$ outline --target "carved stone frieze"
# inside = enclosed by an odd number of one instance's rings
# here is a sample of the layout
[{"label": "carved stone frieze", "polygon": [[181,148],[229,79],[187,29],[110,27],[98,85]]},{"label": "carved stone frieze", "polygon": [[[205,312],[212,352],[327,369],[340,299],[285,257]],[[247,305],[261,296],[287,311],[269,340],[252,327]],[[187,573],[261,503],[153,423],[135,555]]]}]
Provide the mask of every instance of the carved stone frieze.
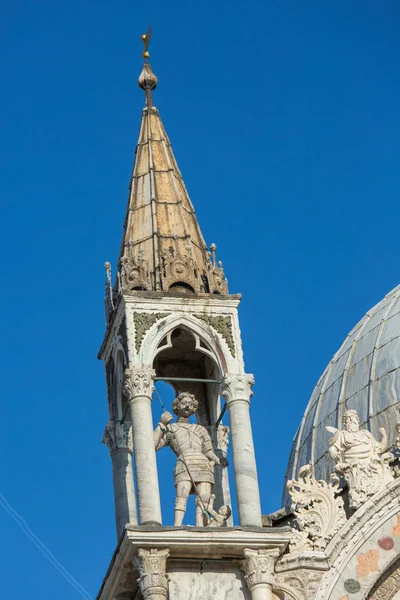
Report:
[{"label": "carved stone frieze", "polygon": [[312,465],[306,465],[299,470],[299,480],[289,480],[286,486],[293,502],[292,509],[296,517],[297,529],[293,531],[290,547],[290,552],[296,552],[307,549],[318,550],[324,549],[329,541],[334,535],[346,522],[346,516],[343,504],[343,500],[339,495],[339,478],[333,478],[332,483],[316,480],[312,477]]},{"label": "carved stone frieze", "polygon": [[139,249],[137,256],[134,256],[134,242],[131,239],[125,247],[123,256],[120,261],[118,276],[119,293],[128,293],[134,290],[152,290],[152,285],[149,267],[149,260],[144,258],[144,253],[143,249]]},{"label": "carved stone frieze", "polygon": [[142,343],[144,337],[148,330],[158,321],[163,318],[167,317],[170,313],[161,313],[159,312],[155,313],[137,312],[133,312],[133,318],[135,330],[135,344],[136,352],[139,353]]},{"label": "carved stone frieze", "polygon": [[230,351],[233,357],[236,357],[236,352],[234,340],[233,335],[232,320],[229,315],[225,316],[221,315],[194,314],[195,317],[201,320],[211,327],[220,334],[227,344]]},{"label": "carved stone frieze", "polygon": [[167,566],[167,560],[169,556],[169,550],[164,550],[152,549],[148,550],[144,549],[139,549],[133,561],[134,566],[139,572],[139,584],[144,600],[150,597],[153,600],[166,600],[168,593],[168,578],[166,570]]},{"label": "carved stone frieze", "polygon": [[237,400],[244,400],[249,402],[252,395],[253,395],[252,386],[254,383],[254,376],[250,374],[236,375],[227,374],[222,383],[220,392],[222,396],[228,404]]},{"label": "carved stone frieze", "polygon": [[400,559],[387,569],[375,584],[367,597],[367,600],[392,600],[400,589]]},{"label": "carved stone frieze", "polygon": [[126,369],[124,375],[124,381],[123,390],[129,401],[138,396],[146,396],[151,399],[154,387],[155,370],[150,367],[137,367],[139,368]]},{"label": "carved stone frieze", "polygon": [[285,600],[316,600],[316,594],[323,574],[324,573],[307,569],[297,569],[276,575],[274,589],[285,593]]},{"label": "carved stone frieze", "polygon": [[245,549],[244,552],[245,558],[242,562],[242,568],[245,574],[245,579],[250,592],[256,586],[262,584],[267,584],[272,586],[275,578],[274,573],[275,563],[279,555],[279,550],[276,549],[268,550],[259,549],[261,550]]},{"label": "carved stone frieze", "polygon": [[122,423],[119,421],[111,421],[106,424],[102,442],[109,447],[110,452],[119,449],[125,449],[132,452],[133,448],[132,443],[132,429],[131,424],[126,422]]},{"label": "carved stone frieze", "polygon": [[336,463],[335,472],[344,478],[349,488],[349,502],[350,508],[357,510],[367,499],[386,487],[394,478],[393,471],[389,465],[394,459],[393,453],[385,452],[387,445],[387,435],[384,429],[380,427],[381,439],[380,443],[368,430],[359,429],[360,422],[356,410],[347,410],[343,417],[343,423],[344,429],[340,430],[328,426],[327,430],[334,434],[330,441],[330,447],[329,452]]}]

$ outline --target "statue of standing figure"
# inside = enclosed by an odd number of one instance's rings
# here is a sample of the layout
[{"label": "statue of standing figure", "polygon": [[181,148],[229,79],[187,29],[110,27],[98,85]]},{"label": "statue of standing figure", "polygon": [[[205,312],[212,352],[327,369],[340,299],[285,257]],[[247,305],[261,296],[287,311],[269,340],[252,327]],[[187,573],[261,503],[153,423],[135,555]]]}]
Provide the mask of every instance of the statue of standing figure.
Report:
[{"label": "statue of standing figure", "polygon": [[[158,450],[165,446],[169,445],[177,457],[177,461],[174,473],[176,492],[174,526],[182,525],[187,505],[189,494],[196,494],[196,526],[205,526],[209,525],[215,513],[212,506],[213,502],[212,490],[214,485],[214,465],[225,467],[229,464],[224,457],[219,457],[215,454],[210,436],[206,428],[199,424],[190,423],[189,418],[196,412],[198,405],[196,398],[190,393],[184,392],[179,394],[173,402],[173,411],[178,417],[176,422],[172,424],[173,416],[168,412],[163,413],[154,433],[155,449]],[[217,514],[225,514],[227,519],[230,514],[229,506],[224,508],[228,509]]]},{"label": "statue of standing figure", "polygon": [[360,428],[360,423],[357,411],[348,409],[343,416],[343,430],[339,430],[333,427],[327,426],[327,430],[335,435],[329,441],[330,446],[329,451],[336,464],[335,472],[345,478],[349,488],[349,503],[351,508],[357,509],[371,496],[388,484],[394,477],[389,464],[394,458],[393,454],[385,451],[387,447],[387,435],[384,428],[380,428],[381,442],[377,441],[370,431]]}]

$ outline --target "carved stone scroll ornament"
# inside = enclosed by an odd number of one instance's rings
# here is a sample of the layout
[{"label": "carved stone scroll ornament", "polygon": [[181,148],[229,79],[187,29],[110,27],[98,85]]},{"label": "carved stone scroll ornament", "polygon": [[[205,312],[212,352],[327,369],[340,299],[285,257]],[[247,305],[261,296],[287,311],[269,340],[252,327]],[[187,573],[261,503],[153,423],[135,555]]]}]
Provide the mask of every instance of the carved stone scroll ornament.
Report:
[{"label": "carved stone scroll ornament", "polygon": [[227,374],[224,379],[223,383],[221,385],[221,396],[224,398],[228,405],[233,402],[239,400],[250,402],[250,399],[253,394],[252,387],[254,383],[254,376],[250,374],[238,375],[233,375]]},{"label": "carved stone scroll ornament", "polygon": [[138,256],[134,257],[134,244],[133,240],[129,240],[128,244],[125,247],[123,256],[120,261],[118,274],[119,290],[122,293],[128,293],[133,290],[151,290],[152,286],[148,259],[144,259],[144,253],[143,249],[139,249]]},{"label": "carved stone scroll ornament", "polygon": [[276,576],[274,588],[277,590],[285,593],[284,600],[316,600],[316,595],[323,573],[322,571],[317,571],[305,569],[297,569],[284,573],[280,573]]},{"label": "carved stone scroll ornament", "polygon": [[381,442],[377,441],[370,431],[359,429],[360,422],[356,410],[347,410],[343,417],[343,423],[344,429],[340,430],[328,426],[327,430],[335,435],[329,440],[330,446],[329,452],[336,463],[335,472],[344,478],[349,488],[349,502],[350,508],[357,510],[367,499],[381,490],[394,479],[393,471],[389,465],[394,459],[394,454],[385,451],[387,447],[387,436],[384,428],[380,428]]},{"label": "carved stone scroll ornament", "polygon": [[122,423],[119,421],[110,421],[106,425],[102,441],[109,449],[112,452],[118,449],[125,449],[132,453],[133,448],[132,445],[132,428],[130,423]]},{"label": "carved stone scroll ornament", "polygon": [[235,345],[233,335],[232,321],[231,316],[198,314],[194,314],[195,317],[201,320],[211,327],[220,334],[227,344],[230,351],[233,357],[237,356],[236,355]]},{"label": "carved stone scroll ornament", "polygon": [[126,369],[124,373],[124,378],[123,391],[130,402],[136,397],[141,396],[146,396],[151,399],[154,387],[155,370],[150,367],[140,367],[138,368]]},{"label": "carved stone scroll ornament", "polygon": [[171,313],[159,313],[133,312],[133,318],[135,330],[135,344],[136,352],[139,354],[142,343],[144,337],[147,332],[155,323],[163,318],[167,317]]},{"label": "carved stone scroll ornament", "polygon": [[336,477],[332,477],[332,483],[313,479],[311,464],[300,468],[298,480],[290,480],[287,484],[287,489],[293,502],[292,509],[296,517],[297,529],[293,531],[292,539],[289,546],[291,552],[297,552],[308,549],[319,550],[324,549],[329,541],[347,520],[343,505],[343,499],[337,494],[341,491],[338,486],[340,480]]},{"label": "carved stone scroll ornament", "polygon": [[275,549],[267,550],[262,549],[258,550],[246,549],[244,551],[245,558],[242,562],[242,568],[245,574],[245,579],[248,587],[251,593],[256,586],[268,586],[272,587],[275,578],[274,573],[275,563],[279,555],[279,550]]},{"label": "carved stone scroll ornament", "polygon": [[149,549],[151,550],[139,549],[137,554],[134,559],[133,564],[135,568],[139,571],[139,584],[144,600],[166,600],[168,595],[168,578],[166,570],[167,568],[167,561],[169,554],[169,550]]}]

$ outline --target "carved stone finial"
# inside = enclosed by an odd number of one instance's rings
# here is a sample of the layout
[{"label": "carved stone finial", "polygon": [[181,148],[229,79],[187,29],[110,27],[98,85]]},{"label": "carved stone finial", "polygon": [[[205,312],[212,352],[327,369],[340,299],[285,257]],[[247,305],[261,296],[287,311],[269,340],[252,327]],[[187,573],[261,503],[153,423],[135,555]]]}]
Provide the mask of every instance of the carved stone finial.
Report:
[{"label": "carved stone finial", "polygon": [[384,428],[380,428],[381,442],[377,441],[370,431],[361,429],[358,415],[355,410],[347,410],[343,417],[343,423],[344,429],[340,430],[328,426],[327,430],[335,435],[329,440],[330,447],[329,451],[336,464],[335,472],[344,478],[349,488],[349,502],[350,508],[357,509],[370,497],[385,487],[388,483],[394,479],[393,472],[389,465],[394,459],[393,453],[385,452],[387,448],[387,435]]},{"label": "carved stone finial", "polygon": [[274,573],[275,563],[279,555],[279,550],[275,549],[267,550],[261,550],[245,549],[244,552],[245,558],[242,562],[242,568],[245,573],[245,579],[250,592],[257,586],[272,586],[274,582]]},{"label": "carved stone finial", "polygon": [[151,550],[139,549],[137,554],[134,559],[133,563],[135,568],[139,571],[139,584],[144,600],[151,598],[151,600],[166,600],[168,592],[168,577],[166,572],[167,562],[169,555],[169,550],[149,549]]},{"label": "carved stone finial", "polygon": [[132,431],[131,424],[126,422],[122,423],[119,421],[110,421],[106,425],[102,441],[109,449],[112,452],[118,449],[127,449],[131,454],[133,450],[132,441]]},{"label": "carved stone finial", "polygon": [[237,375],[227,374],[224,379],[223,383],[221,385],[221,396],[224,398],[228,405],[233,402],[238,401],[245,401],[250,402],[250,399],[253,394],[252,389],[254,382],[254,376],[250,374]]},{"label": "carved stone finial", "polygon": [[296,517],[296,523],[297,529],[294,529],[290,546],[290,552],[296,552],[307,549],[322,550],[333,536],[342,526],[346,521],[346,516],[343,505],[343,499],[337,494],[341,491],[339,487],[339,480],[336,476],[331,483],[315,480],[312,475],[312,465],[306,465],[299,470],[299,480],[289,480],[286,486],[293,502],[292,509]]},{"label": "carved stone finial", "polygon": [[105,309],[107,321],[108,321],[114,309],[113,295],[112,284],[112,279],[111,266],[110,262],[106,261],[104,267],[106,271],[105,294]]},{"label": "carved stone finial", "polygon": [[154,387],[155,370],[150,367],[137,367],[139,368],[127,369],[125,370],[124,377],[123,391],[130,402],[136,397],[141,396],[146,396],[151,400]]}]

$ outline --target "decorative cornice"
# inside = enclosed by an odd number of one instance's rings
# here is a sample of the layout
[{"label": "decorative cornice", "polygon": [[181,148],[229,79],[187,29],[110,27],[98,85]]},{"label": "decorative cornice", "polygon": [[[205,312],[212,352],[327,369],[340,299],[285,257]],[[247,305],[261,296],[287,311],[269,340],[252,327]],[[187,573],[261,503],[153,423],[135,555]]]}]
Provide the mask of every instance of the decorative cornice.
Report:
[{"label": "decorative cornice", "polygon": [[132,453],[133,449],[132,440],[132,429],[131,424],[126,422],[122,423],[119,421],[110,421],[106,425],[102,441],[106,445],[107,445],[111,453],[118,449],[125,449]]},{"label": "decorative cornice", "polygon": [[139,354],[143,339],[148,330],[158,321],[163,318],[167,317],[171,313],[159,313],[133,312],[133,318],[135,330],[135,344],[136,352]]},{"label": "decorative cornice", "polygon": [[231,353],[234,358],[236,356],[236,352],[233,334],[232,321],[231,316],[227,315],[227,316],[220,315],[216,316],[203,314],[194,314],[195,317],[201,320],[211,327],[216,330],[226,342]]}]

